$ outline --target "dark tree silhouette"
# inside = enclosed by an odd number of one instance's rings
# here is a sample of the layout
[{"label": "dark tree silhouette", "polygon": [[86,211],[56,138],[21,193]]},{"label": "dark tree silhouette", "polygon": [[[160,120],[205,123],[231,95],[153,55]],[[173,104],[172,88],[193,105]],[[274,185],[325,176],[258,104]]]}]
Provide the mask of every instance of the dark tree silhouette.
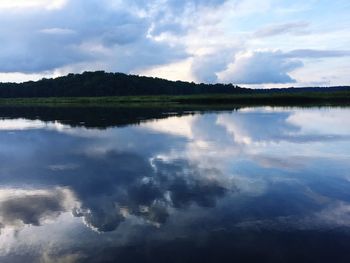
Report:
[{"label": "dark tree silhouette", "polygon": [[[310,91],[329,91],[329,88],[295,88],[262,90],[242,88],[238,86],[230,84],[197,84],[193,82],[175,81],[171,81],[163,79],[118,73],[107,73],[103,71],[97,71],[95,72],[85,72],[81,74],[71,74],[53,79],[43,79],[36,82],[32,81],[21,83],[0,83],[0,98],[20,98],[43,97],[88,97],[111,96],[148,95],[183,95],[206,94],[233,94],[252,93],[256,94],[261,93],[272,93],[276,92],[291,93]],[[349,90],[349,87],[333,87],[331,91]]]}]

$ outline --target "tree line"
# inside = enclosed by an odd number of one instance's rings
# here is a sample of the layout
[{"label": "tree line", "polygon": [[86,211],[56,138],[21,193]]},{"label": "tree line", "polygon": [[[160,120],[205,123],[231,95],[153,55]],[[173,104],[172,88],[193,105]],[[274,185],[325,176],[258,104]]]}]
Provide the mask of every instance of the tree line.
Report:
[{"label": "tree line", "polygon": [[0,83],[0,98],[22,98],[45,97],[90,97],[113,96],[161,95],[184,95],[207,94],[234,94],[251,93],[255,94],[264,93],[279,93],[277,92],[290,93],[316,91],[323,92],[345,90],[349,91],[350,87],[332,87],[332,89],[315,87],[279,89],[252,89],[244,88],[231,84],[209,84],[179,81],[173,81],[157,78],[123,74],[124,73],[107,73],[103,71],[98,71],[94,72],[85,72],[81,74],[69,74],[65,76],[52,79],[44,79],[37,81],[30,81],[22,83]]},{"label": "tree line", "polygon": [[94,72],[85,72],[81,74],[71,74],[53,79],[43,79],[36,82],[32,81],[21,83],[0,83],[0,97],[4,98],[33,97],[84,97],[113,96],[146,95],[179,95],[225,93],[237,93],[244,92],[247,90],[231,84],[198,84],[181,81],[170,81],[164,79],[131,75],[120,73],[107,73],[103,71],[98,71]]}]

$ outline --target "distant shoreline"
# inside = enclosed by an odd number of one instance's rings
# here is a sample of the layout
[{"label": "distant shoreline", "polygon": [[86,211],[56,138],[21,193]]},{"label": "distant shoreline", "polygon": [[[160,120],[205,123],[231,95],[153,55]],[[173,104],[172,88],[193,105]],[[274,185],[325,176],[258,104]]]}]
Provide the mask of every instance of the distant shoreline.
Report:
[{"label": "distant shoreline", "polygon": [[58,106],[70,106],[74,105],[81,106],[126,106],[135,107],[139,106],[162,107],[181,107],[193,105],[194,106],[209,106],[222,105],[235,107],[240,106],[328,106],[350,106],[350,90],[348,91],[305,92],[289,93],[285,93],[281,91],[276,92],[260,93],[238,94],[212,94],[190,95],[165,95],[143,96],[115,96],[93,97],[54,97],[20,98],[0,98],[0,106],[7,106],[12,105],[23,106],[27,105]]},{"label": "distant shoreline", "polygon": [[349,98],[350,86],[320,87],[287,88],[261,89],[253,89],[242,87],[232,84],[226,84],[218,83],[214,84],[179,81],[172,81],[164,79],[123,74],[124,73],[109,73],[102,71],[97,71],[93,72],[85,72],[81,74],[72,74],[52,79],[45,79],[20,83],[0,83],[0,98],[4,99],[8,99],[7,102],[12,100],[17,103],[20,102],[19,98],[26,98],[23,103],[33,102],[38,103],[76,103],[80,101],[84,103],[163,103],[183,104],[185,103],[196,104],[220,104],[243,103],[244,105],[274,103],[282,104],[317,103],[333,102],[340,103],[349,103],[349,100],[343,98]]}]

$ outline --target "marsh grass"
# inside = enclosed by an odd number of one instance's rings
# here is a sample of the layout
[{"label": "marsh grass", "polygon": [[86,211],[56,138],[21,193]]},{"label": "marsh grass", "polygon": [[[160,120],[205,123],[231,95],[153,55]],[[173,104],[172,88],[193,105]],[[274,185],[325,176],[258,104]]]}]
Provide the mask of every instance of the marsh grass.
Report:
[{"label": "marsh grass", "polygon": [[350,105],[350,91],[332,91],[328,92],[301,92],[293,93],[275,92],[261,93],[239,94],[182,95],[176,96],[171,95],[143,96],[125,96],[93,97],[53,97],[31,98],[4,98],[0,99],[0,105],[32,105],[55,106],[73,105],[80,106],[121,106],[136,107],[140,106],[159,107],[180,107],[193,105],[194,106],[216,105],[237,106],[290,106],[321,105],[334,105],[345,106]]}]

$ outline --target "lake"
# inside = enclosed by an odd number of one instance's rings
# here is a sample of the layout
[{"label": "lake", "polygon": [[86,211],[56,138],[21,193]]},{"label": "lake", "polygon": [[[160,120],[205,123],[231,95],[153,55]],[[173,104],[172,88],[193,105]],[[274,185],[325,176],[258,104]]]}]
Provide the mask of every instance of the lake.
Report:
[{"label": "lake", "polygon": [[350,108],[283,108],[261,107],[208,112],[188,110],[134,109],[2,107],[0,114],[0,262],[7,262],[259,262],[350,262]]}]

